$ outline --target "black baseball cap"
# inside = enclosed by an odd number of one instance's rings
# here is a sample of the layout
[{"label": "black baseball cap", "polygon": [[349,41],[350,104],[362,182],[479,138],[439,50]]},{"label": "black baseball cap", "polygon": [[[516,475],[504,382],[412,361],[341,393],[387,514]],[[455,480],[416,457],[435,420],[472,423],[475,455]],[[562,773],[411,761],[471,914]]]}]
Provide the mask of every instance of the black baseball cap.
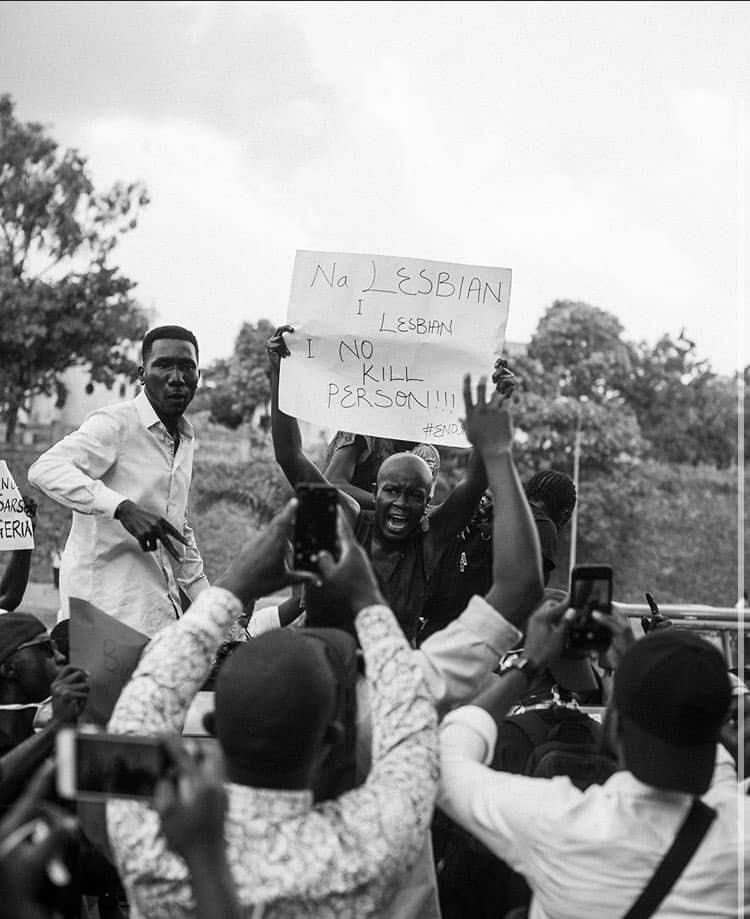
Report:
[{"label": "black baseball cap", "polygon": [[719,731],[729,708],[731,691],[727,668],[722,654],[710,643],[687,630],[675,628],[650,633],[630,647],[615,674],[613,700],[621,722],[621,738],[627,768],[642,782],[661,789],[679,791],[701,796],[708,790],[713,775]]}]

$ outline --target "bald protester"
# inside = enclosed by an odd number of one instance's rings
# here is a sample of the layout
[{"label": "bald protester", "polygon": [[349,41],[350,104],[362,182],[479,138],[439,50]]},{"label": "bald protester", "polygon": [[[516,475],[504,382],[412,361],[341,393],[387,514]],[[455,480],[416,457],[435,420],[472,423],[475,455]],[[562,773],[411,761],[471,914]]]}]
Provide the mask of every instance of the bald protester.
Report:
[{"label": "bald protester", "polygon": [[[468,523],[487,486],[487,478],[481,455],[472,452],[465,478],[455,487],[442,504],[427,515],[433,482],[432,470],[424,459],[412,453],[397,453],[385,460],[380,467],[375,485],[375,510],[366,510],[349,495],[340,492],[340,501],[348,516],[358,540],[367,550],[382,589],[408,639],[414,641],[420,616],[428,595],[429,585],[444,550]],[[289,326],[281,326],[267,344],[271,370],[271,413],[273,441],[276,458],[293,488],[303,482],[331,483],[303,452],[297,419],[280,412],[278,401],[280,360],[290,354],[283,335],[294,330]],[[480,400],[485,401],[486,381],[479,381]],[[463,394],[470,400],[471,394],[466,381]]]}]

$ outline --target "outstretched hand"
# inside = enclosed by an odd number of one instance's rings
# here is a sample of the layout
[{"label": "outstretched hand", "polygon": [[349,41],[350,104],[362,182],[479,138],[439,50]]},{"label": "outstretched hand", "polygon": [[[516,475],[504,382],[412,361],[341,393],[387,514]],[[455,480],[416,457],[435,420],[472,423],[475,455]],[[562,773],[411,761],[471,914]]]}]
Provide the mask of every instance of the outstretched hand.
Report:
[{"label": "outstretched hand", "polygon": [[294,333],[294,328],[289,325],[283,325],[275,329],[273,336],[266,342],[266,349],[271,367],[273,371],[278,372],[281,359],[290,356],[290,351],[283,337],[285,333]]},{"label": "outstretched hand", "polygon": [[318,584],[319,576],[315,573],[291,569],[286,561],[288,538],[293,527],[298,503],[294,497],[273,519],[267,528],[247,541],[220,579],[214,584],[234,593],[243,603],[271,593],[291,584],[305,581]]},{"label": "outstretched hand", "polygon": [[370,562],[363,548],[356,540],[343,512],[339,506],[337,522],[338,534],[341,550],[340,559],[336,562],[329,553],[324,551],[319,553],[318,564],[324,587],[349,606],[353,616],[367,606],[385,603]]},{"label": "outstretched hand", "polygon": [[598,623],[606,628],[612,634],[612,640],[606,651],[601,653],[599,657],[599,666],[609,670],[616,670],[628,649],[634,644],[636,640],[627,615],[612,604],[610,612],[606,613],[596,610],[592,611],[592,618]]},{"label": "outstretched hand", "polygon": [[498,452],[508,452],[511,448],[513,437],[513,428],[506,398],[496,391],[487,401],[487,380],[485,376],[481,376],[478,384],[476,403],[473,399],[471,377],[468,373],[464,378],[463,389],[465,412],[464,428],[468,441],[483,455]]},{"label": "outstretched hand", "polygon": [[139,506],[132,501],[126,500],[121,503],[115,512],[115,516],[127,531],[137,539],[143,551],[151,552],[156,550],[158,542],[162,543],[171,556],[177,561],[181,561],[181,556],[171,541],[173,538],[184,545],[188,545],[187,539],[172,524],[163,517],[158,515]]}]

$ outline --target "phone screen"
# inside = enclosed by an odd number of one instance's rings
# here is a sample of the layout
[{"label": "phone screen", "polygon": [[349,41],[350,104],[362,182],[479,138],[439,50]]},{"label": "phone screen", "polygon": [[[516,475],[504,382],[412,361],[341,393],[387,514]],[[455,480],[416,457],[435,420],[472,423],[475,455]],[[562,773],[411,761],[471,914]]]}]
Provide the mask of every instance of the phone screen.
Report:
[{"label": "phone screen", "polygon": [[580,650],[606,650],[611,640],[611,633],[605,626],[598,623],[592,618],[591,613],[596,610],[606,614],[611,612],[612,590],[612,569],[608,566],[578,566],[573,570],[571,580],[570,605],[575,609],[577,614],[569,630],[568,637],[568,647]]},{"label": "phone screen", "polygon": [[61,733],[58,739],[58,787],[62,796],[96,800],[117,797],[140,799],[151,799],[157,783],[167,768],[169,760],[160,740],[154,737],[138,737],[69,731]]},{"label": "phone screen", "polygon": [[299,485],[296,490],[296,496],[299,502],[296,514],[294,552],[294,568],[301,570],[318,571],[317,566],[313,560],[317,553],[324,550],[337,557],[337,518],[338,496],[337,490],[332,486],[314,483]]}]

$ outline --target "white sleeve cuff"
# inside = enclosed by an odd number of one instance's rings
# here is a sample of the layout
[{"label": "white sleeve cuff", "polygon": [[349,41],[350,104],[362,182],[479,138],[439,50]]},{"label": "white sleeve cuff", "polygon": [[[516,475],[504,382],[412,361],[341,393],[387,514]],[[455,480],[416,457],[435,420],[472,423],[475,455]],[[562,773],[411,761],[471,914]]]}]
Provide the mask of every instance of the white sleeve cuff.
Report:
[{"label": "white sleeve cuff", "polygon": [[254,612],[246,628],[246,632],[250,638],[255,638],[264,633],[268,632],[281,628],[281,625],[278,606],[270,606],[258,610]]}]

